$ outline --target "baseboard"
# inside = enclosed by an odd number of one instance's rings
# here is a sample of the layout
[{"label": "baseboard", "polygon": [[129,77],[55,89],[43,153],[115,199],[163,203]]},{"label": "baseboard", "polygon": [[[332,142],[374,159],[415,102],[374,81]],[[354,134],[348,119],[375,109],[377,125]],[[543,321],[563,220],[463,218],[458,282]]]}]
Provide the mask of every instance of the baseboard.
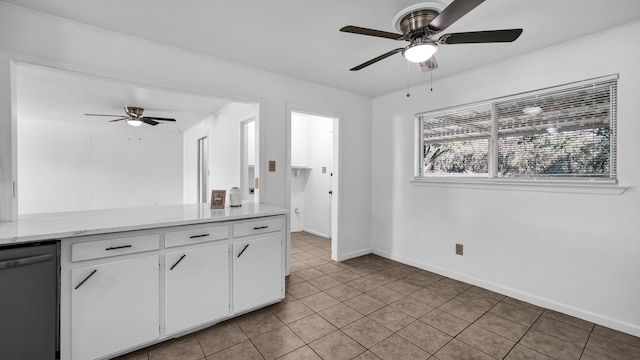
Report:
[{"label": "baseboard", "polygon": [[640,336],[640,326],[615,319],[562,303],[555,301],[498,284],[485,281],[481,279],[456,272],[443,268],[400,256],[384,251],[375,249],[371,249],[372,253],[404,264],[412,266],[460,281],[486,289],[526,302],[548,309],[569,315],[600,325],[620,331],[635,336]]},{"label": "baseboard", "polygon": [[342,256],[341,257],[339,253],[339,257],[338,261],[344,261],[353,258],[366,255],[372,253],[372,249],[366,248],[368,249],[364,249],[348,253],[342,254]]},{"label": "baseboard", "polygon": [[331,236],[317,231],[305,228],[306,229],[300,230],[306,232],[310,234],[325,238],[329,239],[330,237]]}]

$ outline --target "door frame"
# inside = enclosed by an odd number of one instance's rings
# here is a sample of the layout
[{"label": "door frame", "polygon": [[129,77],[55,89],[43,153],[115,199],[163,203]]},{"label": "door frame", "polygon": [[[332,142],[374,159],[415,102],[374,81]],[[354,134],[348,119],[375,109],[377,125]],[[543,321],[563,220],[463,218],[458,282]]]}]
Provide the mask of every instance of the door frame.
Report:
[{"label": "door frame", "polygon": [[[297,105],[287,104],[286,109],[285,134],[285,199],[286,207],[289,211],[289,216],[291,216],[291,185],[292,181],[291,160],[291,142],[292,138],[291,129],[292,113],[299,113],[328,118],[333,119],[332,169],[333,173],[333,193],[331,201],[331,259],[335,261],[340,261],[342,252],[340,245],[340,225],[341,203],[340,199],[341,179],[340,175],[341,171],[341,142],[340,131],[341,123],[340,119],[342,118],[339,114],[328,111],[315,109]],[[288,222],[287,243],[290,244],[291,224],[290,219]],[[286,274],[290,273],[289,260],[286,260]],[[287,246],[287,259],[289,259],[289,246]]]},{"label": "door frame", "polygon": [[[240,156],[241,160],[240,173],[240,186],[242,193],[242,200],[247,202],[252,195],[253,195],[254,202],[258,202],[256,195],[255,182],[255,178],[258,177],[256,172],[258,155],[256,139],[257,137],[256,127],[257,121],[256,123],[257,114],[246,118],[240,121]],[[249,167],[248,160],[249,155],[248,148],[249,142],[247,128],[248,124],[252,122],[254,125],[254,139],[253,143],[254,149],[253,153],[254,161],[254,174],[253,178],[249,179],[248,165]],[[249,188],[254,187],[254,194],[249,193]]]},{"label": "door frame", "polygon": [[210,173],[209,172],[209,138],[208,134],[197,139],[197,147],[196,145],[197,153],[197,189],[196,193],[197,197],[197,203],[204,203],[208,202],[208,194]]}]

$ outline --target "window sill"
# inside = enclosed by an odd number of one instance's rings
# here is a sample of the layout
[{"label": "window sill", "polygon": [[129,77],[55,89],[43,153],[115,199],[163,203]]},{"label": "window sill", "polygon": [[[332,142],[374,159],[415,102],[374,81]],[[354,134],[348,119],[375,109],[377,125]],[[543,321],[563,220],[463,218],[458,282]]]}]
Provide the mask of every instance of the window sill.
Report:
[{"label": "window sill", "polygon": [[632,187],[625,186],[621,186],[612,181],[594,181],[590,180],[580,181],[558,180],[525,180],[503,179],[471,178],[462,178],[442,177],[426,178],[416,177],[410,182],[415,186],[454,188],[516,191],[539,192],[566,193],[611,195],[620,195]]}]

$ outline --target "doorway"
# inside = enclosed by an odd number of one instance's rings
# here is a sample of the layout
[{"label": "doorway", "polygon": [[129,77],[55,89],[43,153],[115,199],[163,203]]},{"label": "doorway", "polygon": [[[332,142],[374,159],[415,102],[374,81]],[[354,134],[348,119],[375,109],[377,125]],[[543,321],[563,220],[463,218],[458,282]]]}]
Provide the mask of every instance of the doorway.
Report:
[{"label": "doorway", "polygon": [[338,255],[338,180],[338,117],[321,114],[294,110],[290,110],[290,136],[289,140],[290,150],[290,170],[288,174],[289,185],[290,228],[291,232],[306,232],[326,239],[331,242],[331,259],[338,261]]},{"label": "doorway", "polygon": [[253,116],[252,118],[245,120],[240,123],[241,161],[240,187],[242,194],[242,200],[251,203],[255,202],[255,180],[256,176],[255,166],[256,162],[255,129],[255,122]]}]

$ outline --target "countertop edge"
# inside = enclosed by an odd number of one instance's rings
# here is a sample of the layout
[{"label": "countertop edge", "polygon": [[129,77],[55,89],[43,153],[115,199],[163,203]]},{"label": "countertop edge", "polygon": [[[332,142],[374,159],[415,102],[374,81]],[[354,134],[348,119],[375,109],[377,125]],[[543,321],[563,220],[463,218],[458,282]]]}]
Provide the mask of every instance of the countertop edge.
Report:
[{"label": "countertop edge", "polygon": [[[290,211],[286,209],[268,205],[249,205],[244,208],[213,210],[201,208],[197,209],[195,205],[125,209],[94,210],[87,212],[75,212],[64,214],[45,214],[32,216],[12,222],[6,222],[0,223],[0,246],[16,245],[49,240],[58,240],[75,237],[123,232],[156,229],[177,226],[194,225],[281,215],[285,215]],[[131,218],[128,224],[118,224],[118,218],[122,219],[128,216],[142,213],[143,211],[146,218],[138,222],[131,223]],[[73,222],[81,222],[87,219],[91,220],[86,226],[71,224]],[[57,229],[63,227],[60,222],[69,221],[69,227],[61,229]],[[201,216],[191,217],[194,211]],[[153,219],[153,214],[157,212],[157,218]],[[171,213],[168,217],[166,213],[168,209]],[[91,216],[81,216],[87,213]],[[211,218],[211,214],[217,215]],[[219,213],[224,210],[224,214]],[[117,211],[117,215],[112,214]]]}]

